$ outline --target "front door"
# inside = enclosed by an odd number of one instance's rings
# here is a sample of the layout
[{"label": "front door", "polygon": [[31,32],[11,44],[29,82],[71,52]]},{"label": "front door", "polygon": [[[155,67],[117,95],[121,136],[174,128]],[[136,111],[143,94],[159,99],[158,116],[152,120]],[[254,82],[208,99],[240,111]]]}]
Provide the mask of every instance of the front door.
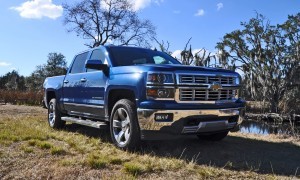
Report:
[{"label": "front door", "polygon": [[84,90],[85,82],[83,78],[83,73],[86,69],[84,67],[88,52],[86,52],[76,56],[71,67],[68,72],[63,83],[64,83],[63,88],[63,99],[64,109],[68,111],[69,114],[78,115],[82,113],[83,111],[82,107],[80,106],[84,104],[84,96],[85,96],[83,92]]},{"label": "front door", "polygon": [[[85,97],[85,112],[93,116],[94,118],[99,119],[105,119],[104,98],[105,90],[107,79],[107,75],[105,75],[103,71],[90,69],[86,69],[86,73],[84,74],[82,78],[86,80],[86,81],[83,88],[85,92],[84,91]],[[88,59],[102,61],[102,63],[107,63],[105,55],[101,49],[95,49],[91,54],[90,58]]]}]

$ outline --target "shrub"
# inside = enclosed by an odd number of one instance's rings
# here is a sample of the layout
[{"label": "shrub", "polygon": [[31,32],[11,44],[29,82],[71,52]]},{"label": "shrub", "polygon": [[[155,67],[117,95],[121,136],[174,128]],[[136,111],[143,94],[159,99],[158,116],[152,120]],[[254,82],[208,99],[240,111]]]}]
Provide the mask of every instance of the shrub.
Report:
[{"label": "shrub", "polygon": [[42,105],[43,93],[42,91],[14,91],[0,90],[0,101],[2,101],[5,103],[15,104],[22,105]]}]

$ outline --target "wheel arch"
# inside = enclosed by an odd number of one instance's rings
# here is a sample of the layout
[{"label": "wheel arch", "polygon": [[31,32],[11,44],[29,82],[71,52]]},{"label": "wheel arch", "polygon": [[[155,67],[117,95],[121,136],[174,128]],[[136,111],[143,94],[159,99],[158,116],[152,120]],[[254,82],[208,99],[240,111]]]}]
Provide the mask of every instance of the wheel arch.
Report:
[{"label": "wheel arch", "polygon": [[47,90],[45,94],[46,94],[45,99],[45,104],[48,108],[48,105],[51,100],[51,99],[55,98],[56,100],[56,94],[54,90]]},{"label": "wheel arch", "polygon": [[106,105],[106,114],[109,118],[109,114],[110,115],[114,105],[115,105],[116,102],[122,99],[128,99],[130,100],[136,105],[137,98],[136,93],[137,95],[136,89],[132,88],[113,88],[109,90],[107,94]]}]

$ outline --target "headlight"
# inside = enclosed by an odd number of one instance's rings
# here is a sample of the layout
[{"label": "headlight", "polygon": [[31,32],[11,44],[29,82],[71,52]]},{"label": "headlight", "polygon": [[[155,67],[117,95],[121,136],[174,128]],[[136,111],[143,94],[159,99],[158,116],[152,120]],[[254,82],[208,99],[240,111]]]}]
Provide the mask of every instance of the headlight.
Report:
[{"label": "headlight", "polygon": [[241,84],[241,77],[239,76],[237,77],[235,77],[235,84],[237,85]]},{"label": "headlight", "polygon": [[175,94],[175,90],[174,88],[158,87],[147,87],[147,98],[149,99],[153,99],[170,100],[174,100]]},{"label": "headlight", "polygon": [[147,80],[147,84],[174,84],[174,78],[173,73],[148,73]]}]

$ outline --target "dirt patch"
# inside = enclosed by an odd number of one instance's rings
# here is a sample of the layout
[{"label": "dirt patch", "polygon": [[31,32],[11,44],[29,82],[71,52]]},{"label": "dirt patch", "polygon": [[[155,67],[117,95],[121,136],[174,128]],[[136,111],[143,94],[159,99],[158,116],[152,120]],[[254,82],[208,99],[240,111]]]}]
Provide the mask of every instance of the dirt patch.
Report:
[{"label": "dirt patch", "polygon": [[3,115],[9,116],[9,115],[13,116],[26,115],[33,115],[37,114],[41,115],[42,114],[46,114],[47,111],[48,110],[41,107],[33,106],[18,105],[4,104],[0,104],[0,114]]}]

